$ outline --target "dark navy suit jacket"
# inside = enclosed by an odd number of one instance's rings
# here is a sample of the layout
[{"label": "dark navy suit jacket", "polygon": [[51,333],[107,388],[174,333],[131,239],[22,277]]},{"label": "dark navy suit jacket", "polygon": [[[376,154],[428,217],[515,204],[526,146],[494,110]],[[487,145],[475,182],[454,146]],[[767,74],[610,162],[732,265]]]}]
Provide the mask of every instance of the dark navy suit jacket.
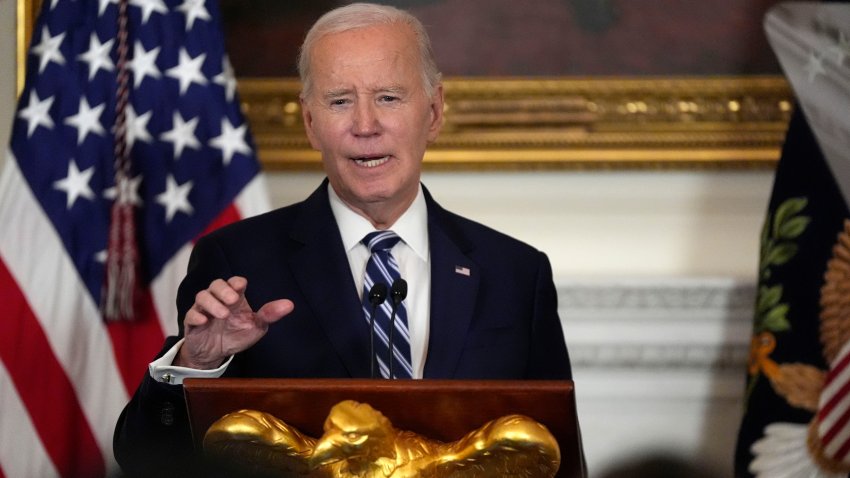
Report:
[{"label": "dark navy suit jacket", "polygon": [[[270,326],[267,334],[253,347],[235,356],[225,376],[308,378],[333,377],[369,378],[370,372],[369,331],[336,223],[330,208],[326,180],[306,201],[224,227],[199,240],[193,251],[186,277],[179,288],[177,305],[181,323],[197,292],[206,288],[212,280],[237,275],[248,278],[247,300],[255,309],[274,299],[289,298],[296,304],[293,312]],[[431,264],[430,332],[424,372],[424,378],[459,379],[570,379],[572,374],[557,309],[557,300],[550,264],[543,253],[519,241],[442,209],[425,189]],[[115,456],[126,471],[154,472],[148,467],[168,454],[191,445],[182,387],[162,384],[147,376],[120,417],[115,436]],[[174,336],[167,341],[163,353],[179,339]],[[457,267],[469,269],[469,274],[456,272]]]}]

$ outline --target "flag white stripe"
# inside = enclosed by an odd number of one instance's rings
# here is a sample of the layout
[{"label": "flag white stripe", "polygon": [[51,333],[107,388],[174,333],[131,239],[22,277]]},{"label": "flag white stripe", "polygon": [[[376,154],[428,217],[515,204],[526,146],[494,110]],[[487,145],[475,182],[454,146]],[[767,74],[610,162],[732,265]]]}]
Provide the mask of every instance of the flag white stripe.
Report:
[{"label": "flag white stripe", "polygon": [[[850,408],[850,397],[842,395],[827,415],[821,416],[818,425],[818,434],[822,440]],[[850,381],[850,366],[846,366],[840,373],[828,381],[821,393],[819,401],[819,408],[823,409],[840,391],[842,387]],[[829,443],[824,443],[824,452],[830,457],[835,459],[835,454],[844,444],[850,436],[850,427],[846,422],[838,433],[832,437]],[[839,364],[850,352],[850,342],[847,342],[841,349],[832,363]]]},{"label": "flag white stripe", "polygon": [[[0,426],[0,466],[5,476],[10,478],[23,477],[54,478],[60,476],[42,443],[25,407],[7,370],[0,360],[0,410],[2,410],[2,426]],[[20,460],[21,450],[26,450],[27,460]]]},{"label": "flag white stripe", "polygon": [[[818,428],[821,438],[823,438],[829,431],[833,427],[834,427],[844,414],[847,413],[850,408],[850,397],[846,396],[842,396],[834,408],[825,416],[820,421]],[[844,430],[850,430],[847,423],[843,427]]]},{"label": "flag white stripe", "polygon": [[152,299],[164,336],[177,335],[177,319],[176,300],[178,287],[186,271],[193,244],[189,243],[180,248],[166,264],[150,285]]},{"label": "flag white stripe", "polygon": [[269,201],[265,177],[262,173],[258,173],[240,192],[235,199],[235,204],[242,218],[246,218],[269,211],[271,207]]},{"label": "flag white stripe", "polygon": [[[850,381],[850,366],[846,366],[840,373],[832,378],[825,386],[821,393],[819,401],[820,407],[823,407],[835,394],[839,392],[842,387]],[[842,347],[838,354],[833,361],[833,364],[839,364],[850,352],[850,341],[847,341]]]},{"label": "flag white stripe", "polygon": [[[0,228],[0,255],[31,306],[33,312],[41,324],[56,358],[62,366],[77,395],[79,402],[105,458],[108,472],[118,469],[112,451],[112,437],[115,423],[128,398],[120,373],[116,366],[110,337],[100,318],[99,311],[66,254],[63,243],[33,195],[19,169],[13,154],[9,150],[0,182],[0,224],[17,226]],[[54,290],[44,287],[44,277],[50,277],[63,287]],[[21,232],[26,232],[28,237],[22,237]]]},{"label": "flag white stripe", "polygon": [[840,430],[824,448],[825,455],[831,458],[839,461],[846,464],[846,456],[836,456],[841,447],[845,445],[850,437],[850,427],[844,426]]}]

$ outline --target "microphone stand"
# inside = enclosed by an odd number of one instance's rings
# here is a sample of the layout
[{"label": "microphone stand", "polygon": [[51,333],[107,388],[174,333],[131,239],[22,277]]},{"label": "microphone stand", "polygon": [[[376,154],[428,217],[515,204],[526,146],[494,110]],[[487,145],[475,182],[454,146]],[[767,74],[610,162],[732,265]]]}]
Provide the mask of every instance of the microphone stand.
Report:
[{"label": "microphone stand", "polygon": [[398,305],[406,298],[407,292],[407,284],[405,280],[399,278],[394,281],[391,287],[392,311],[390,319],[390,328],[388,341],[389,355],[389,378],[393,380],[394,376],[393,370],[394,358],[393,333],[394,335],[396,313]]},{"label": "microphone stand", "polygon": [[384,302],[387,296],[387,286],[383,283],[375,283],[370,290],[367,298],[372,306],[370,317],[370,378],[374,379],[376,374],[376,357],[374,344],[375,326],[375,316],[378,305],[379,306]]}]

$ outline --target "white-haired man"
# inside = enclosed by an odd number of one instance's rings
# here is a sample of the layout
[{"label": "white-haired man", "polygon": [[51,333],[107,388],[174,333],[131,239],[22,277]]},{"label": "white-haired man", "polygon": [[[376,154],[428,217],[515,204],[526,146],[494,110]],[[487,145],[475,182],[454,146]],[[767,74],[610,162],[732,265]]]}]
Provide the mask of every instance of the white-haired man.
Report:
[{"label": "white-haired man", "polygon": [[[184,474],[191,444],[180,382],[185,376],[292,377],[368,377],[374,373],[389,378],[567,379],[572,375],[560,323],[550,265],[545,255],[532,247],[442,209],[419,182],[426,145],[436,139],[443,121],[443,89],[426,31],[415,17],[394,7],[356,3],[329,12],[317,21],[305,38],[299,63],[303,88],[300,107],[310,144],[320,152],[327,178],[306,201],[222,228],[197,242],[178,296],[180,335],[170,338],[120,419],[115,434],[115,455],[126,472],[145,474],[176,471]],[[389,286],[401,277],[407,282],[407,295],[399,304],[393,325],[372,322],[383,306],[370,306],[369,295],[377,281]],[[369,248],[390,236],[392,246],[377,253]],[[374,270],[385,277],[376,281]]]}]

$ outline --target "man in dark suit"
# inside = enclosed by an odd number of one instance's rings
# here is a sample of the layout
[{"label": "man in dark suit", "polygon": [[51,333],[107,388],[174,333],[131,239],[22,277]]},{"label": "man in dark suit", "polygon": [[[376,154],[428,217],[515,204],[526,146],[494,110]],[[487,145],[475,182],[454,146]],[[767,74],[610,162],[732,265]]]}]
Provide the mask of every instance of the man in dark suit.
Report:
[{"label": "man in dark suit", "polygon": [[443,90],[424,27],[408,13],[389,7],[358,3],[329,12],[316,23],[305,39],[299,64],[303,85],[301,104],[307,134],[313,147],[321,152],[327,179],[307,200],[218,230],[198,241],[177,298],[181,333],[169,340],[120,418],[115,433],[115,455],[126,472],[144,474],[185,474],[191,443],[181,385],[183,376],[291,377],[370,377],[372,360],[370,307],[362,302],[372,286],[368,267],[374,253],[360,241],[368,233],[390,230],[401,239],[388,251],[390,264],[408,283],[409,293],[399,306],[399,318],[396,359],[380,360],[380,375],[411,378],[568,379],[571,375],[548,258],[533,247],[442,209],[420,183],[421,164],[427,144],[436,138],[443,121]]}]

